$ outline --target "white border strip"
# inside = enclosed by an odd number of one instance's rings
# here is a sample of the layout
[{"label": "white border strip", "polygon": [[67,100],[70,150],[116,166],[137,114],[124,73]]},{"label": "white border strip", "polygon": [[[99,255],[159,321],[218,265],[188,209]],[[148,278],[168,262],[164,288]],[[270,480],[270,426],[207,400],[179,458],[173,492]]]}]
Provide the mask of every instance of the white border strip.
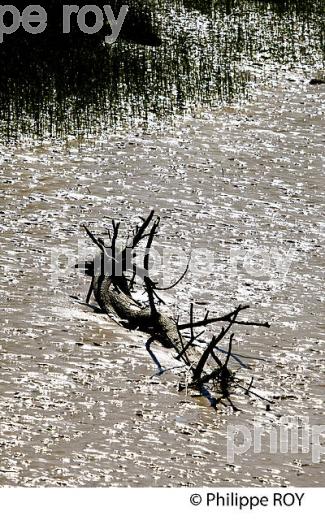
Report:
[{"label": "white border strip", "polygon": [[1,488],[0,493],[1,517],[6,520],[78,520],[124,518],[147,520],[173,520],[179,518],[193,519],[210,518],[248,519],[273,518],[279,519],[286,518],[304,519],[314,513],[319,517],[320,512],[324,510],[325,500],[324,488],[180,488],[176,489],[144,488],[64,488]]}]

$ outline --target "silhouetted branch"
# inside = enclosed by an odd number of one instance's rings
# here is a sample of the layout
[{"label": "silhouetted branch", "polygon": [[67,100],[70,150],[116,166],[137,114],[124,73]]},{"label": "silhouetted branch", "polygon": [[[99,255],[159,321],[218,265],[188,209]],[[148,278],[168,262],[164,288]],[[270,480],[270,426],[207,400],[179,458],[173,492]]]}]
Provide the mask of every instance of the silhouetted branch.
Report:
[{"label": "silhouetted branch", "polygon": [[[119,251],[118,243],[120,223],[112,219],[111,248],[106,247],[103,240],[97,237],[84,225],[87,234],[95,245],[100,249],[101,271],[95,269],[95,261],[86,263],[85,274],[93,276],[86,299],[87,305],[92,292],[103,311],[116,317],[122,325],[130,329],[138,329],[149,334],[146,348],[159,369],[160,374],[163,370],[156,355],[151,351],[150,346],[153,341],[159,342],[162,346],[176,351],[176,359],[183,360],[186,366],[192,373],[188,386],[199,390],[201,395],[206,395],[214,408],[219,403],[228,402],[235,411],[236,409],[230,398],[230,389],[233,382],[247,393],[259,396],[252,391],[253,379],[247,389],[239,384],[228,367],[232,357],[245,367],[240,360],[241,355],[232,352],[234,334],[230,334],[228,350],[224,350],[218,346],[233,325],[250,325],[266,327],[271,326],[267,323],[238,320],[239,313],[249,308],[249,305],[238,305],[236,309],[220,317],[209,317],[209,309],[202,320],[194,321],[194,304],[190,303],[189,323],[182,324],[157,308],[156,302],[166,305],[157,292],[173,288],[182,281],[189,269],[190,259],[182,276],[174,283],[168,287],[158,287],[149,274],[151,252],[154,239],[157,234],[160,222],[159,216],[154,219],[153,209],[146,218],[142,220],[142,224],[136,226],[131,237],[127,238],[125,248]],[[219,322],[227,323],[208,343],[201,341],[199,346],[195,341],[206,332],[206,327]],[[149,306],[136,301],[133,290],[137,275],[143,281],[145,292],[148,298]],[[142,239],[147,239],[142,266],[136,265],[137,247]],[[181,332],[190,328],[190,337],[186,343]],[[107,271],[102,268],[106,260],[111,262],[111,269]],[[224,362],[219,358],[217,350],[227,355]],[[211,395],[210,389],[222,395],[216,398]],[[195,329],[199,327],[205,329],[195,334]],[[132,271],[132,276],[126,276],[128,271]]]},{"label": "silhouetted branch", "polygon": [[92,277],[90,285],[88,291],[86,298],[86,303],[88,304],[90,300],[93,290],[93,277]]},{"label": "silhouetted branch", "polygon": [[[212,318],[206,318],[200,321],[193,323],[194,324],[189,323],[178,325],[179,330],[184,330],[191,327],[195,328],[209,325],[218,322],[223,322],[221,321],[227,322],[232,321],[232,317],[236,311],[233,311],[223,316]],[[270,325],[268,322],[260,322],[240,321],[236,321],[232,323],[234,323],[242,325],[268,327],[269,329]],[[244,310],[249,308],[249,304],[244,306],[241,306],[240,311]]]},{"label": "silhouetted branch", "polygon": [[187,351],[195,342],[203,333],[204,335],[204,330],[197,334],[197,335],[190,339],[190,340],[185,346],[181,352],[180,352],[176,358],[176,359],[180,359]]},{"label": "silhouetted branch", "polygon": [[168,287],[156,287],[156,290],[163,291],[170,290],[176,287],[185,277],[188,271],[190,263],[191,257],[191,255],[190,255],[187,266],[184,272],[178,280],[174,283]]},{"label": "silhouetted branch", "polygon": [[227,333],[235,321],[238,314],[242,308],[241,306],[238,306],[236,310],[233,313],[233,317],[229,324],[226,328],[222,328],[218,336],[216,338],[214,335],[209,345],[204,352],[201,357],[194,371],[193,378],[194,381],[199,380],[202,372],[207,361],[211,353],[219,342],[220,342]]},{"label": "silhouetted branch", "polygon": [[232,345],[234,334],[233,332],[230,337],[228,351],[226,359],[224,365],[224,367],[227,367],[231,354],[232,349]]},{"label": "silhouetted branch", "polygon": [[99,249],[104,253],[105,253],[105,249],[104,245],[102,241],[97,239],[93,234],[87,227],[84,223],[83,226],[87,234]]}]

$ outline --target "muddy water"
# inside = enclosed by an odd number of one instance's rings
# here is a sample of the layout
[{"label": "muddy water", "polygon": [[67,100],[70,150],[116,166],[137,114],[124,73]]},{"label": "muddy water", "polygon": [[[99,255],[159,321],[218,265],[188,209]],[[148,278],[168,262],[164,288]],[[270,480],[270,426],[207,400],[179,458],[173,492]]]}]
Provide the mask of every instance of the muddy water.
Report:
[{"label": "muddy water", "polygon": [[[312,462],[310,427],[324,422],[324,299],[322,289],[322,207],[325,87],[311,87],[299,76],[259,93],[250,104],[202,114],[181,121],[163,133],[114,135],[95,142],[1,148],[1,256],[0,403],[1,452],[0,485],[82,486],[324,485],[324,463]],[[91,244],[84,238],[80,223],[87,222],[94,232],[103,232],[111,217],[119,218],[126,224],[155,207],[163,219],[159,243],[164,251],[172,251],[173,246],[192,253],[197,266],[169,296],[168,302],[186,320],[190,301],[196,302],[196,315],[201,317],[207,307],[218,314],[232,309],[239,302],[253,305],[246,313],[246,319],[271,320],[271,329],[237,327],[234,351],[260,360],[242,358],[250,367],[238,369],[238,377],[246,387],[253,375],[255,391],[273,402],[268,410],[265,401],[234,388],[233,400],[242,411],[238,414],[223,406],[214,412],[207,400],[177,392],[178,372],[172,369],[159,376],[144,347],[145,337],[127,332],[106,317],[81,304],[87,291],[86,280],[71,267],[83,247],[91,252]],[[232,461],[227,457],[227,428],[236,425],[246,426],[250,435],[256,426],[279,429],[282,418],[300,416],[299,434],[304,428],[308,435],[308,453],[274,453],[270,453],[268,437],[263,438],[260,454],[252,447]],[[165,368],[176,365],[168,354],[157,348],[156,353]],[[175,279],[177,271],[164,262],[164,281]],[[200,268],[195,252],[203,251]],[[211,327],[207,337],[219,327]]]}]

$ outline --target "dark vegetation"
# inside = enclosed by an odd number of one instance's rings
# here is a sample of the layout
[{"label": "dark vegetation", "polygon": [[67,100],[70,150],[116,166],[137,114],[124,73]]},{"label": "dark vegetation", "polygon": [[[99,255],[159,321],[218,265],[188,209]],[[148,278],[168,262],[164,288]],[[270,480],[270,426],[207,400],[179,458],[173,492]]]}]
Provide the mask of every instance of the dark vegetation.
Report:
[{"label": "dark vegetation", "polygon": [[[24,135],[63,137],[70,134],[78,135],[93,132],[105,124],[107,129],[140,117],[145,123],[150,113],[159,120],[199,103],[208,105],[224,101],[228,102],[245,92],[246,83],[254,78],[240,67],[242,57],[255,63],[257,54],[263,58],[281,63],[292,63],[303,58],[297,54],[297,45],[309,60],[320,49],[324,49],[324,0],[311,1],[289,0],[165,0],[128,0],[129,9],[120,36],[114,45],[103,45],[103,39],[111,31],[107,25],[98,34],[86,35],[73,23],[70,35],[62,35],[62,7],[64,0],[51,0],[43,4],[48,14],[48,28],[41,35],[29,35],[21,28],[15,33],[4,37],[4,41],[0,46],[0,136],[14,140]],[[207,37],[187,27],[197,16],[203,16],[207,23]],[[258,28],[251,25],[256,13],[265,17],[266,24]],[[109,2],[116,15],[124,1],[114,0]],[[16,0],[11,3],[21,10],[30,2]],[[310,45],[303,42],[297,33],[298,21],[303,29],[303,36]],[[94,4],[100,6],[108,3],[100,0]],[[82,6],[90,3],[83,0],[77,4]]]}]

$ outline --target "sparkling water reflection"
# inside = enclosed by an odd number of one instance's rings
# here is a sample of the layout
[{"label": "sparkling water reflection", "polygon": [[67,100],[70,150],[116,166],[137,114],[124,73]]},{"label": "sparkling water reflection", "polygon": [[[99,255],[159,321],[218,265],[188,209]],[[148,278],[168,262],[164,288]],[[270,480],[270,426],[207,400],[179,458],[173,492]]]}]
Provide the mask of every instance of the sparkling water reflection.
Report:
[{"label": "sparkling water reflection", "polygon": [[[58,8],[50,10],[52,25],[43,35],[29,36],[21,32],[7,37],[0,47],[0,131],[3,139],[16,139],[23,135],[64,137],[68,135],[87,135],[122,126],[152,125],[181,112],[190,112],[201,106],[212,106],[246,97],[255,81],[267,80],[272,81],[283,67],[291,71],[295,66],[317,68],[322,63],[324,47],[324,2],[278,1],[274,2],[225,0],[207,2],[191,0],[171,0],[142,2],[138,0],[130,0],[130,12],[120,38],[113,46],[103,46],[103,34],[88,37],[75,31],[69,37],[60,33]],[[114,4],[116,9],[120,2],[116,0]]]}]

